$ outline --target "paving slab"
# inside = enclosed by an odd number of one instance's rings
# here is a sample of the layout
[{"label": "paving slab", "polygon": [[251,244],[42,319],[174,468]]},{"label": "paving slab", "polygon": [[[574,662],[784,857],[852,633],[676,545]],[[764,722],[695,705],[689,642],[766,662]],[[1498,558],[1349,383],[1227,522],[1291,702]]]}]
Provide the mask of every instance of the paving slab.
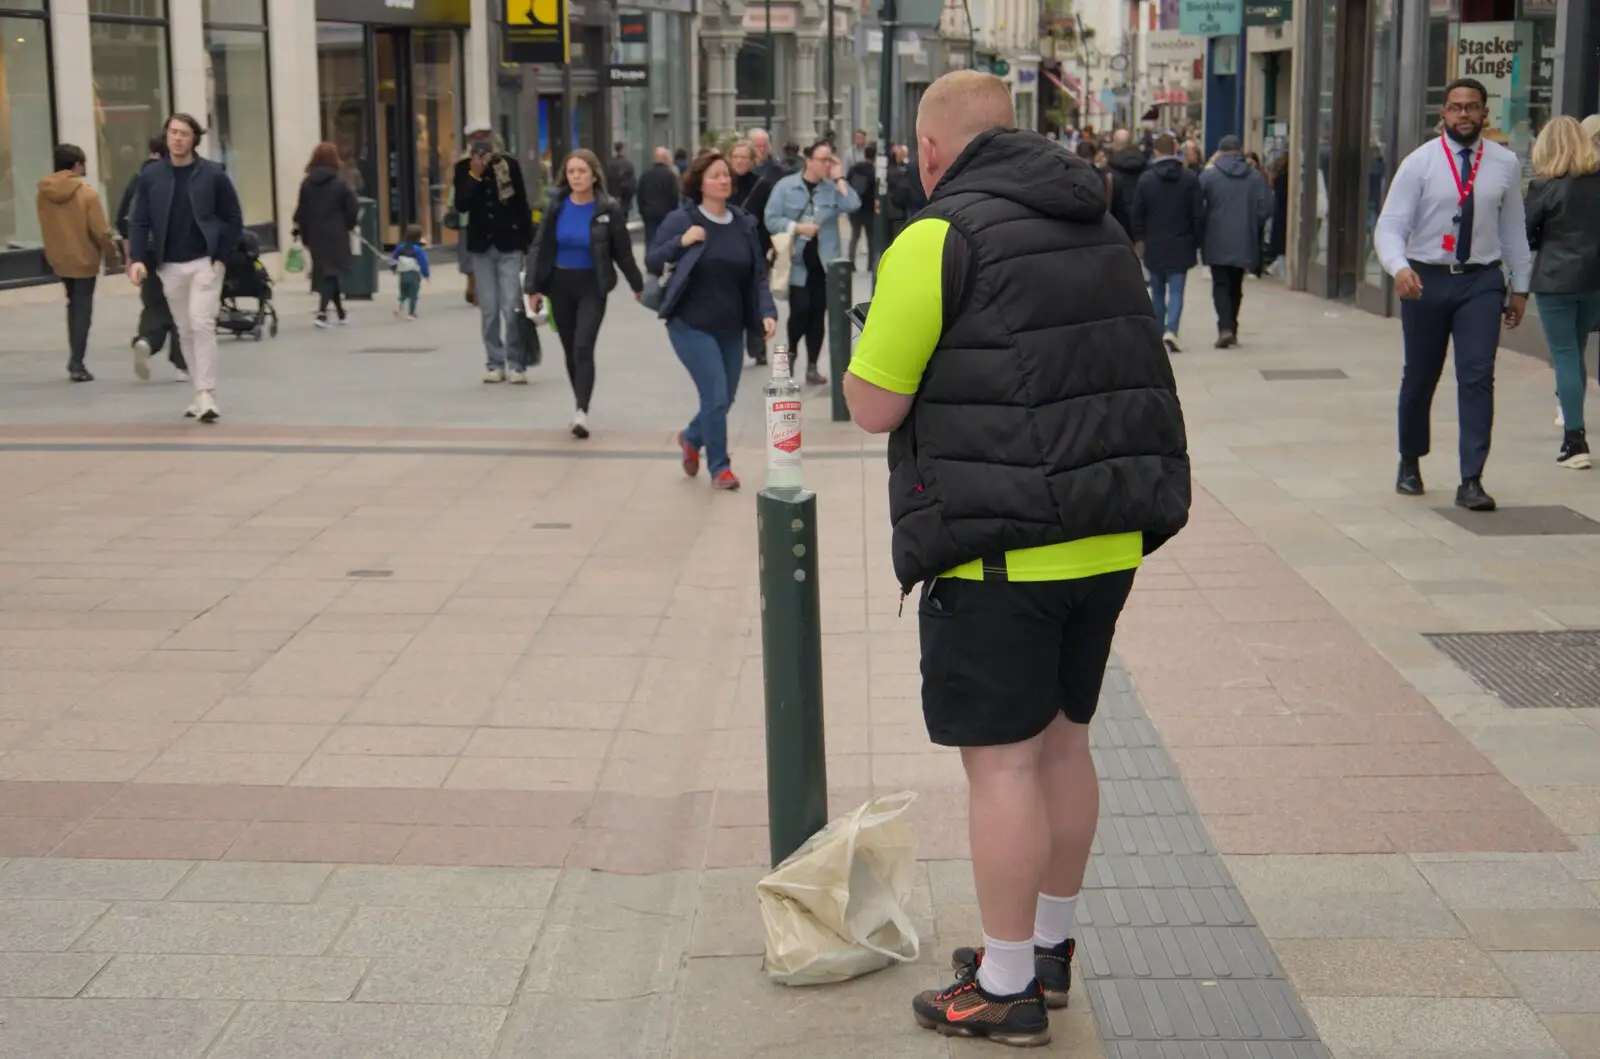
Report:
[{"label": "paving slab", "polygon": [[355,910],[347,907],[195,902],[151,903],[124,902],[113,906],[74,946],[78,951],[158,954],[315,956],[324,952],[350,921]]},{"label": "paving slab", "polygon": [[506,1012],[493,1007],[388,1004],[246,1003],[208,1056],[218,1059],[353,1059],[379,1054],[400,1059],[487,1059],[492,1055]]},{"label": "paving slab", "polygon": [[116,955],[82,995],[91,998],[213,1000],[313,1001],[338,1002],[350,999],[367,968],[365,960],[322,957],[258,956],[127,955]]},{"label": "paving slab", "polygon": [[237,1007],[228,1002],[157,1000],[77,1000],[15,999],[0,1001],[0,1059],[93,1059],[112,1056],[160,1057],[164,1059],[202,1059]]}]

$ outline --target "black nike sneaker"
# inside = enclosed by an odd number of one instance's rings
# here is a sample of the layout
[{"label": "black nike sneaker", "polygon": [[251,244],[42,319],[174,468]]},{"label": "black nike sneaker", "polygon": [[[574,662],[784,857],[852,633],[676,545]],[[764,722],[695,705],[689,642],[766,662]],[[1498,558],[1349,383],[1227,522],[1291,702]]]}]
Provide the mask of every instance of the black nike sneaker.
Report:
[{"label": "black nike sneaker", "polygon": [[[1050,948],[1035,946],[1035,963],[1036,979],[1042,990],[1047,1006],[1051,1008],[1064,1008],[1068,1006],[1068,998],[1071,982],[1071,964],[1075,954],[1075,940],[1069,938],[1063,944]],[[983,955],[983,948],[961,947],[952,952],[952,967],[961,979],[975,978]]]},{"label": "black nike sneaker", "polygon": [[919,1025],[945,1035],[984,1038],[996,1043],[1018,1047],[1042,1046],[1050,1042],[1048,1015],[1043,995],[1037,982],[1031,982],[1023,992],[1009,996],[997,996],[987,993],[973,976],[959,978],[955,984],[943,991],[928,990],[913,999],[913,1013]]}]

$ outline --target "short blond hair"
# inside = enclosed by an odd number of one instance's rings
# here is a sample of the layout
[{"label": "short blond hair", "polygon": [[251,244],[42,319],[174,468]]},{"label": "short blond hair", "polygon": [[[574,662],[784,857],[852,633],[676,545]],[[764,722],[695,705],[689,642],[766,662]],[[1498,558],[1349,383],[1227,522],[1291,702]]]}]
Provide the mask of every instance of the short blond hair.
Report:
[{"label": "short blond hair", "polygon": [[1581,121],[1581,127],[1585,133],[1598,142],[1600,142],[1600,114],[1592,114]]},{"label": "short blond hair", "polygon": [[992,74],[971,70],[958,70],[943,75],[930,85],[923,95],[918,108],[917,123],[919,135],[924,131],[924,125],[935,126],[941,134],[963,145],[992,128],[1015,126],[1015,116],[1011,95],[1004,81]]},{"label": "short blond hair", "polygon": [[1534,173],[1538,176],[1550,179],[1587,175],[1600,170],[1600,153],[1593,138],[1585,133],[1579,122],[1570,116],[1558,116],[1551,119],[1540,132],[1533,148],[1531,157]]}]

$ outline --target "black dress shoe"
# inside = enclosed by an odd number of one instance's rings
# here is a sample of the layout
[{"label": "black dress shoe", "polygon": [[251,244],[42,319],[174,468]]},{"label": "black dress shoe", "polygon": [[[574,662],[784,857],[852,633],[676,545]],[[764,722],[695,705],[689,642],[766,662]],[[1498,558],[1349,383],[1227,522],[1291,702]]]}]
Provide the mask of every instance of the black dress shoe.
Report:
[{"label": "black dress shoe", "polygon": [[1495,499],[1483,490],[1480,477],[1465,478],[1456,491],[1455,504],[1467,510],[1485,512],[1494,511],[1497,506]]},{"label": "black dress shoe", "polygon": [[1399,465],[1395,487],[1397,494],[1409,496],[1418,496],[1423,495],[1425,491],[1420,472],[1418,461],[1401,458]]},{"label": "black dress shoe", "polygon": [[75,383],[90,382],[94,381],[94,377],[83,365],[70,365],[68,371],[70,380]]}]

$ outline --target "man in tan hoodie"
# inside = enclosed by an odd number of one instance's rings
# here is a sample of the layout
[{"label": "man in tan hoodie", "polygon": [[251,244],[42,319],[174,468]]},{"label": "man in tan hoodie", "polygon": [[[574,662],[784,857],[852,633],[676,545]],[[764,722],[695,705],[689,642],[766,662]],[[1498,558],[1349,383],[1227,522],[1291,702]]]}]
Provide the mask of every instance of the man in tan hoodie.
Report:
[{"label": "man in tan hoodie", "polygon": [[114,265],[117,259],[116,243],[98,193],[84,178],[86,163],[84,151],[73,144],[58,144],[54,150],[54,172],[38,183],[37,208],[47,262],[66,287],[69,352],[68,374],[73,382],[94,381],[84,361],[92,316],[94,289],[103,264]]}]

